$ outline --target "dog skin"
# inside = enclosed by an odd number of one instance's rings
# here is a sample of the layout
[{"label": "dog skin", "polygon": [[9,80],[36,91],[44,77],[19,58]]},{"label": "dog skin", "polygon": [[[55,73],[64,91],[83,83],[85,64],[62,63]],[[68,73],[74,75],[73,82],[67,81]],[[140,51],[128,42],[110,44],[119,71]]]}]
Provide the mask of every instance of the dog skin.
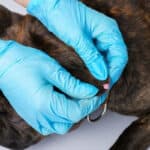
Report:
[{"label": "dog skin", "polygon": [[[130,115],[134,115],[139,118],[129,126],[121,135],[116,142],[109,150],[145,150],[150,144],[150,76],[149,78],[150,70],[150,51],[149,53],[150,45],[150,0],[108,0],[110,1],[102,0],[81,0],[87,5],[116,19],[123,34],[128,48],[129,57],[129,61],[120,79],[110,91],[109,98],[108,108],[113,111],[123,114]],[[73,75],[86,82],[93,84],[102,90],[103,83],[95,79],[89,72],[82,61],[72,48],[67,46],[61,41],[56,38],[53,34],[47,31],[39,21],[29,15],[22,16],[12,12],[1,6],[0,7],[0,38],[6,40],[15,40],[25,45],[41,49],[48,54],[53,57]],[[32,145],[45,138],[27,125],[25,121],[21,119],[6,99],[1,92],[0,97],[0,145],[13,149],[23,149]],[[92,42],[95,42],[94,38]]]}]

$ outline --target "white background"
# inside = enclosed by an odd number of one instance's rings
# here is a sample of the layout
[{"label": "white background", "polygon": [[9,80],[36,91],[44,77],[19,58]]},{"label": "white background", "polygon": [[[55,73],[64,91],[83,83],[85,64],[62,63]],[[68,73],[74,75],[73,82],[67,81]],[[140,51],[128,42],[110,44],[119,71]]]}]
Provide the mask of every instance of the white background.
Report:
[{"label": "white background", "polygon": [[[90,124],[86,121],[76,130],[72,132],[62,136],[63,135],[55,135],[47,137],[47,138],[34,146],[31,146],[28,150],[78,150],[108,150],[110,146],[111,146],[121,133],[132,121],[136,119],[135,117],[129,117],[110,112],[108,112],[102,119],[95,123]],[[27,12],[22,7],[18,5],[12,0],[0,0],[0,4],[4,5],[10,9],[20,13],[24,14]],[[7,150],[7,149],[0,146],[0,150]]]}]

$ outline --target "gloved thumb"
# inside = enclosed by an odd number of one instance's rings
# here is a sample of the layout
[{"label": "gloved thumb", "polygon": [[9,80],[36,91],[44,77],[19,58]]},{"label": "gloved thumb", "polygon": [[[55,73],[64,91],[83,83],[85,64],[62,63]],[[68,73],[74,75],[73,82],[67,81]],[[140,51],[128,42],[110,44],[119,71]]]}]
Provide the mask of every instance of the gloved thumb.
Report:
[{"label": "gloved thumb", "polygon": [[108,76],[108,73],[106,64],[103,57],[97,49],[92,40],[93,39],[89,39],[85,36],[80,36],[77,41],[71,44],[75,50],[82,59],[84,62],[86,66],[94,77],[99,80],[106,80]]}]

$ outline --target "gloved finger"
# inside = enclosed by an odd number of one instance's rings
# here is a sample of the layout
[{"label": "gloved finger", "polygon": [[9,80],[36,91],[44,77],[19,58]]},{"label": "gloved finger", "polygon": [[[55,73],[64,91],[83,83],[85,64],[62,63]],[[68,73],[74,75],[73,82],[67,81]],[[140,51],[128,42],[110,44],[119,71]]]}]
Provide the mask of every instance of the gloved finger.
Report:
[{"label": "gloved finger", "polygon": [[128,60],[127,48],[118,27],[117,28],[117,23],[115,28],[111,31],[103,33],[101,33],[95,37],[96,39],[96,47],[97,47],[99,51],[104,52],[106,56],[106,60],[108,65],[109,70],[109,74],[111,81],[111,85],[115,83],[119,78]]},{"label": "gloved finger", "polygon": [[107,67],[103,58],[103,57],[97,49],[93,43],[92,40],[86,38],[86,36],[82,35],[83,36],[79,36],[78,40],[73,42],[72,44],[71,42],[72,47],[74,47],[76,52],[77,52],[82,59],[89,70],[93,76],[99,80],[106,80],[108,76]]},{"label": "gloved finger", "polygon": [[[79,98],[88,98],[94,96],[98,91],[98,89],[94,86],[90,84],[83,82],[78,79],[77,79],[74,77],[66,70],[55,60],[53,58],[49,58],[49,61],[46,61],[46,68],[44,68],[43,72],[46,72],[46,80],[51,83],[51,84],[55,86],[68,95],[72,97]],[[47,63],[48,62],[50,63]]]},{"label": "gloved finger", "polygon": [[92,112],[98,108],[104,101],[104,96],[103,94],[100,98],[97,96],[93,97],[93,98],[81,100],[74,99],[70,99],[66,97],[66,96],[55,91],[56,92],[52,91],[54,92],[50,92],[51,102],[50,100],[50,105],[51,111],[59,117],[60,121],[63,120],[67,123],[75,123],[79,121]]},{"label": "gloved finger", "polygon": [[[112,86],[120,77],[128,61],[128,56],[126,46],[121,44],[116,45],[118,46],[114,45],[112,45],[109,49],[109,50],[107,54],[107,58],[106,58],[108,62],[109,71],[111,82],[110,86]],[[114,50],[115,52],[115,50],[119,52],[118,54],[113,53]]]}]

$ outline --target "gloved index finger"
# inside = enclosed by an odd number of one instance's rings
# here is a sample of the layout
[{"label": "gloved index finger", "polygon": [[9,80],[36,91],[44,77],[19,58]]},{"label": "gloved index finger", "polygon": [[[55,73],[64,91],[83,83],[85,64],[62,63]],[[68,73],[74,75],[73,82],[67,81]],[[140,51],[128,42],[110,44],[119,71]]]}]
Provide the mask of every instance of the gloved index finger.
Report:
[{"label": "gloved index finger", "polygon": [[111,84],[114,84],[119,78],[128,60],[127,48],[122,36],[121,32],[120,32],[118,27],[117,24],[116,25],[115,29],[111,31],[107,31],[104,33],[98,34],[100,35],[96,37],[97,43],[96,42],[97,48],[101,51],[105,51],[106,55],[106,59],[108,64],[109,71],[109,75],[111,79]]},{"label": "gloved index finger", "polygon": [[95,86],[88,83],[83,82],[73,76],[57,62],[57,61],[50,57],[49,59],[49,63],[43,71],[44,73],[46,70],[46,80],[51,83],[51,84],[55,86],[68,95],[75,98],[87,98],[92,97],[97,94],[98,90]]}]

